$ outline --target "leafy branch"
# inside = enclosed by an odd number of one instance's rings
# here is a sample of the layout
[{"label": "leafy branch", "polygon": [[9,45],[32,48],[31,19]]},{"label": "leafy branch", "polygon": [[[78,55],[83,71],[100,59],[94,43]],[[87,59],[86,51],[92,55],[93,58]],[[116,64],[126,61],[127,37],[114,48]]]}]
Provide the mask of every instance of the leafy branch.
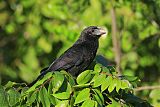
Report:
[{"label": "leafy branch", "polygon": [[75,106],[82,107],[99,107],[106,106],[110,107],[133,106],[139,106],[137,105],[146,106],[144,105],[150,106],[147,102],[133,95],[133,90],[135,86],[135,85],[139,80],[137,77],[125,76],[120,77],[116,76],[117,74],[115,71],[114,67],[110,66],[106,67],[101,67],[101,65],[100,64],[96,64],[94,68],[94,70],[87,70],[78,75],[79,76],[75,79],[69,74],[65,71],[55,72],[54,73],[50,72],[48,73],[40,80],[31,87],[22,86],[22,84],[17,85],[19,84],[12,82],[10,82],[4,86],[0,86],[0,96],[2,96],[0,100],[0,106],[5,105],[6,107],[11,106],[23,106],[25,107],[30,106],[34,107],[39,106],[47,107],[54,106],[58,107],[62,106],[66,107],[70,106],[71,107]]}]

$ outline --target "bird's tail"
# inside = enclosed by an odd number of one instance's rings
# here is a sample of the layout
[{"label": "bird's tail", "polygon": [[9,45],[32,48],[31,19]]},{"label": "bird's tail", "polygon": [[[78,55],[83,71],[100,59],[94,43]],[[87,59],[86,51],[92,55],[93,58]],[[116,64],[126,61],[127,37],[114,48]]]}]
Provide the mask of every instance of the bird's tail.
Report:
[{"label": "bird's tail", "polygon": [[43,78],[46,73],[47,75],[48,69],[48,68],[48,67],[41,70],[41,74],[37,77],[38,78],[31,83],[27,85],[29,86],[27,87],[30,87],[34,85],[39,79]]}]

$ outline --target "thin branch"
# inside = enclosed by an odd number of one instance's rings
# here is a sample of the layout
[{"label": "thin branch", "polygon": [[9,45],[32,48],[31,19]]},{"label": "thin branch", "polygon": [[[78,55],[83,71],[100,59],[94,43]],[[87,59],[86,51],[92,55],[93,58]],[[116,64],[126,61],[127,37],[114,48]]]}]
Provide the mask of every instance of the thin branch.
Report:
[{"label": "thin branch", "polygon": [[114,1],[111,0],[111,4],[112,6],[111,11],[112,25],[112,41],[115,54],[116,69],[118,73],[118,75],[122,75],[121,69],[120,69],[121,55],[120,41],[118,37],[118,32],[116,20],[116,16],[115,9],[112,2]]},{"label": "thin branch", "polygon": [[160,86],[141,86],[143,87],[138,87],[133,90],[135,91],[140,91],[147,90],[160,89]]},{"label": "thin branch", "polygon": [[44,87],[45,84],[49,82],[54,78],[52,77],[51,77],[48,79],[42,84],[37,88],[36,87],[36,91],[38,91],[43,87]]}]

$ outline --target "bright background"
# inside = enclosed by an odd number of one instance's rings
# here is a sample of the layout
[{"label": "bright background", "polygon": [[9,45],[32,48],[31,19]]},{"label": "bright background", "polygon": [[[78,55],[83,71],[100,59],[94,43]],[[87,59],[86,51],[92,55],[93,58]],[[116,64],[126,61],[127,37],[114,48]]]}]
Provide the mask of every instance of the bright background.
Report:
[{"label": "bright background", "polygon": [[[160,84],[160,14],[160,1],[158,0],[95,0],[0,0],[0,83],[5,84],[8,80],[19,82],[26,82],[28,83],[32,81],[38,76],[39,72],[42,68],[47,66],[75,42],[83,28],[90,25],[105,26],[108,30],[108,38],[100,38],[100,46],[98,51],[98,55],[101,55],[109,61],[111,65],[115,64],[115,58],[120,58],[121,62],[119,63],[122,74],[134,76],[138,76],[141,80],[138,86],[154,86]],[[137,95],[144,99],[148,100],[155,105],[159,105],[160,97],[160,89],[155,89],[149,90],[145,90],[136,92]],[[118,48],[115,48],[112,37],[116,35]],[[115,49],[120,50],[121,56]],[[113,26],[115,22],[117,26]],[[116,27],[116,31],[112,29]]]}]

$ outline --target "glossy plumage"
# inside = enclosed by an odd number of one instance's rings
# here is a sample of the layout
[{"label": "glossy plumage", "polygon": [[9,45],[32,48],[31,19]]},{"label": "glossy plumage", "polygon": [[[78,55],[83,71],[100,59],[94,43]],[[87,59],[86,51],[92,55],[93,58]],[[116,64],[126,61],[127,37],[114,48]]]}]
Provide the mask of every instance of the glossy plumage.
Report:
[{"label": "glossy plumage", "polygon": [[48,67],[43,69],[37,79],[30,84],[30,86],[31,86],[48,72],[55,71],[65,70],[71,74],[71,75],[76,76],[85,70],[91,63],[94,59],[95,58],[98,47],[98,41],[100,36],[106,32],[101,28],[95,26],[91,26],[86,28],[81,32],[81,34],[78,40],[67,50],[57,59]]}]

